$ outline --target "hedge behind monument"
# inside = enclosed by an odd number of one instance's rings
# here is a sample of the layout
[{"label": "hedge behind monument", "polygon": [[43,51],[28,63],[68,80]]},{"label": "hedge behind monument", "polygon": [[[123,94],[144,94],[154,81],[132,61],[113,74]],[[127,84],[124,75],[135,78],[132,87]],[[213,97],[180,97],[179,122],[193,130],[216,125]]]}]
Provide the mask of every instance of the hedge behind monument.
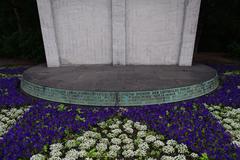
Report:
[{"label": "hedge behind monument", "polygon": [[40,27],[37,9],[36,2],[35,0],[1,0],[0,3],[0,56],[6,58],[10,58],[31,59],[32,61],[39,62],[44,61],[44,52],[42,40]]}]

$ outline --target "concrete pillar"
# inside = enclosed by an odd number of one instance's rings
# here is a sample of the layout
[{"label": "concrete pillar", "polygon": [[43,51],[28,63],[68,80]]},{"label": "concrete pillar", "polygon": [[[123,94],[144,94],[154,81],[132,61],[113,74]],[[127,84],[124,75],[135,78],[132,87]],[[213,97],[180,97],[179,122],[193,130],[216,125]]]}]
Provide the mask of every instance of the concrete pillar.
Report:
[{"label": "concrete pillar", "polygon": [[180,45],[181,51],[180,49],[179,58],[179,63],[177,63],[181,66],[190,66],[192,65],[192,61],[195,43],[196,34],[197,30],[198,20],[200,8],[201,0],[185,0],[184,4],[185,6],[184,12],[185,10],[183,21],[182,37]]},{"label": "concrete pillar", "polygon": [[58,48],[55,31],[54,20],[52,11],[52,7],[51,0],[37,0],[38,7],[40,20],[41,26],[42,34],[44,45],[45,53],[48,67],[58,67],[60,66],[60,62]]},{"label": "concrete pillar", "polygon": [[112,35],[113,59],[113,65],[126,65],[126,23],[126,0],[112,0]]}]

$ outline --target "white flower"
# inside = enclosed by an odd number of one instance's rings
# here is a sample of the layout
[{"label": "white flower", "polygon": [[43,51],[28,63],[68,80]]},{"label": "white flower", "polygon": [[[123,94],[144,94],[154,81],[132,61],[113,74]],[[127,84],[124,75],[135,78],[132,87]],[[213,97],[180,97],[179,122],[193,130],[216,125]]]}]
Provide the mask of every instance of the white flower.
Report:
[{"label": "white flower", "polygon": [[4,119],[3,117],[1,121],[3,122],[6,122],[10,120],[8,117],[4,117]]},{"label": "white flower", "polygon": [[147,143],[145,142],[143,143],[142,143],[138,145],[139,149],[144,150],[150,149],[149,148],[149,147]]},{"label": "white flower", "polygon": [[119,138],[123,140],[124,139],[128,138],[129,137],[125,134],[121,134],[120,136],[119,134]]},{"label": "white flower", "polygon": [[119,125],[122,124],[122,122],[118,120],[114,123]]},{"label": "white flower", "polygon": [[157,159],[150,157],[146,160],[157,160]]},{"label": "white flower", "polygon": [[187,153],[188,153],[188,147],[184,144],[177,144],[176,147],[178,151],[178,153],[182,154]]},{"label": "white flower", "polygon": [[84,142],[84,141],[86,138],[82,136],[80,136],[75,140],[79,142]]},{"label": "white flower", "polygon": [[138,138],[134,140],[135,145],[136,144],[140,144],[144,142],[144,140],[140,138]]},{"label": "white flower", "polygon": [[113,150],[110,150],[107,154],[107,155],[109,158],[113,158],[117,157],[117,152]]},{"label": "white flower", "polygon": [[16,120],[14,119],[10,120],[7,122],[7,124],[12,125],[16,123]]},{"label": "white flower", "polygon": [[102,133],[107,134],[108,132],[108,130],[102,130]]},{"label": "white flower", "polygon": [[134,122],[131,120],[127,120],[126,124],[132,125]]},{"label": "white flower", "polygon": [[121,148],[124,150],[134,150],[134,144],[132,143],[130,143],[125,145]]},{"label": "white flower", "polygon": [[108,133],[107,136],[109,138],[114,138],[116,135],[112,133]]},{"label": "white flower", "polygon": [[217,110],[221,110],[221,107],[219,106],[213,106],[213,108]]},{"label": "white flower", "polygon": [[35,154],[37,155],[33,155],[30,159],[31,160],[45,160],[46,158],[44,155],[40,154]]},{"label": "white flower", "polygon": [[217,115],[214,115],[215,118],[219,120],[222,120],[222,117]]},{"label": "white flower", "polygon": [[156,137],[152,135],[150,135],[146,137],[145,140],[147,143],[150,143],[155,141],[156,139]]},{"label": "white flower", "polygon": [[153,144],[153,146],[157,148],[162,147],[165,145],[161,140],[156,140]]},{"label": "white flower", "polygon": [[233,120],[229,118],[226,118],[222,120],[224,122],[230,124],[234,122]]},{"label": "white flower", "polygon": [[78,145],[76,140],[68,140],[65,144],[66,147],[68,148],[72,148],[77,146]]},{"label": "white flower", "polygon": [[138,137],[142,138],[146,136],[146,132],[144,131],[140,131],[137,133],[137,137]]},{"label": "white flower", "polygon": [[145,125],[141,125],[140,122],[135,122],[134,125],[135,128],[140,131],[142,130],[143,131],[147,130],[147,126]]},{"label": "white flower", "polygon": [[240,141],[233,140],[235,141],[231,142],[235,145],[238,145],[236,146],[240,147]]},{"label": "white flower", "polygon": [[1,119],[5,117],[5,115],[0,114],[0,120],[3,120]]},{"label": "white flower", "polygon": [[88,153],[84,150],[82,150],[78,152],[78,156],[81,158],[85,157],[87,154]]},{"label": "white flower", "polygon": [[26,112],[30,110],[30,106],[28,107],[23,109],[24,111],[25,112]]},{"label": "white flower", "polygon": [[207,108],[211,111],[213,111],[215,109],[212,107]]},{"label": "white flower", "polygon": [[163,146],[162,151],[167,154],[171,154],[175,152],[175,150],[173,146],[167,145],[168,146]]},{"label": "white flower", "polygon": [[147,126],[145,125],[141,125],[139,129],[140,130],[144,131],[147,130]]},{"label": "white flower", "polygon": [[134,124],[134,128],[136,126],[138,126],[142,124],[139,122],[135,122]]},{"label": "white flower", "polygon": [[232,130],[232,127],[231,126],[227,124],[223,124],[223,127],[228,130]]},{"label": "white flower", "polygon": [[53,150],[50,152],[50,156],[53,157],[60,157],[62,154],[62,152],[58,150]]},{"label": "white flower", "polygon": [[100,138],[100,143],[102,143],[109,144],[109,140],[106,138],[102,138],[101,140]]},{"label": "white flower", "polygon": [[220,113],[220,112],[215,110],[215,111],[212,112],[216,115],[219,115]]},{"label": "white flower", "polygon": [[169,140],[165,143],[168,145],[173,146],[177,145],[177,141],[173,140],[173,139]]},{"label": "white flower", "polygon": [[111,143],[115,144],[116,145],[122,144],[121,143],[121,139],[117,138],[113,138],[111,141]]},{"label": "white flower", "polygon": [[58,157],[51,157],[47,160],[62,160],[62,158]]},{"label": "white flower", "polygon": [[96,132],[90,131],[88,131],[84,133],[84,137],[90,138],[89,137],[91,138],[98,139],[102,138],[101,137],[101,134]]},{"label": "white flower", "polygon": [[65,158],[73,159],[77,160],[75,159],[78,159],[79,155],[79,152],[77,150],[73,149],[69,150],[66,154]]},{"label": "white flower", "polygon": [[1,112],[3,113],[5,113],[10,112],[6,109],[2,109]]},{"label": "white flower", "polygon": [[134,157],[135,154],[133,150],[124,150],[122,153],[122,154],[125,158]]},{"label": "white flower", "polygon": [[110,150],[116,152],[120,150],[122,148],[120,146],[116,145],[111,145],[109,148]]},{"label": "white flower", "polygon": [[101,123],[96,124],[101,128],[103,129],[107,127],[105,126],[107,126],[105,122],[101,122]]},{"label": "white flower", "polygon": [[240,124],[235,122],[232,122],[231,125],[234,129],[240,129]]},{"label": "white flower", "polygon": [[125,131],[130,134],[132,134],[134,131],[132,128],[128,127],[124,129],[126,130]]},{"label": "white flower", "polygon": [[234,135],[235,133],[235,138],[239,140],[240,140],[240,131],[235,131]]},{"label": "white flower", "polygon": [[123,143],[128,144],[133,142],[133,140],[129,138],[126,138],[122,140]]},{"label": "white flower", "polygon": [[198,158],[199,157],[198,154],[194,153],[192,153],[189,155],[193,158]]},{"label": "white flower", "polygon": [[107,150],[107,144],[103,143],[99,143],[96,145],[96,149],[101,152],[103,152]]},{"label": "white flower", "polygon": [[91,158],[87,158],[84,160],[94,160]]},{"label": "white flower", "polygon": [[116,135],[118,135],[123,132],[122,131],[121,129],[115,129],[111,131],[113,132],[112,133]]},{"label": "white flower", "polygon": [[85,150],[86,149],[90,149],[94,144],[95,146],[96,140],[92,139],[89,139],[87,140],[83,143],[82,143],[79,145],[80,149]]},{"label": "white flower", "polygon": [[141,149],[137,149],[135,152],[135,155],[141,157],[143,157],[147,155],[147,154],[146,150]]},{"label": "white flower", "polygon": [[119,125],[117,124],[113,124],[108,127],[111,129],[118,129],[119,127]]},{"label": "white flower", "polygon": [[174,160],[186,160],[186,159],[185,155],[178,155],[174,157]]},{"label": "white flower", "polygon": [[175,158],[173,157],[164,155],[164,156],[161,157],[161,160],[175,160]]}]

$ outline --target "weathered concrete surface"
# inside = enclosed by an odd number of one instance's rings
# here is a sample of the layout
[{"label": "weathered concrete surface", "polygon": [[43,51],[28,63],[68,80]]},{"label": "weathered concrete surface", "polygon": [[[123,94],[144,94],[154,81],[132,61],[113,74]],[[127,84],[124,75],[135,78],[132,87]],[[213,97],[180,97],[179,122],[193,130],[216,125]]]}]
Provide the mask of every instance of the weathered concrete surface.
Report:
[{"label": "weathered concrete surface", "polygon": [[58,46],[61,65],[82,64],[108,64],[112,63],[112,53],[111,18],[111,0],[52,0],[52,7],[54,16],[55,30],[56,33]]},{"label": "weathered concrete surface", "polygon": [[97,65],[83,66],[67,67],[47,68],[44,64],[39,66],[33,67],[24,72],[23,77],[27,81],[44,86],[56,88],[72,90],[91,91],[141,91],[163,89],[180,87],[192,85],[204,82],[216,76],[216,71],[208,66],[202,65],[195,65],[191,67],[163,66],[124,66],[114,67],[110,65]]},{"label": "weathered concrete surface", "polygon": [[112,51],[113,57],[113,65],[126,65],[126,18],[126,0],[112,0],[112,41],[113,53]]},{"label": "weathered concrete surface", "polygon": [[59,67],[60,65],[59,53],[55,30],[56,29],[55,26],[54,19],[53,15],[52,4],[50,0],[37,0],[38,7],[40,20],[42,33],[45,51],[46,58],[48,67]]},{"label": "weathered concrete surface", "polygon": [[196,32],[200,5],[201,0],[90,0],[37,0],[39,11],[47,61],[49,67],[69,65],[90,64],[150,65],[171,65],[190,66],[192,63],[192,59]]}]

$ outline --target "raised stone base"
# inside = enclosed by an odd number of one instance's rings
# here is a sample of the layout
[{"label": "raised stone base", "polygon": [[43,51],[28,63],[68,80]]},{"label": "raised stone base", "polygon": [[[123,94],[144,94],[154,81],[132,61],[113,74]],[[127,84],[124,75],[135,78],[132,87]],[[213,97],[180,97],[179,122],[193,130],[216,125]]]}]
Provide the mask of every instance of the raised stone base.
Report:
[{"label": "raised stone base", "polygon": [[40,66],[33,67],[24,72],[22,81],[21,82],[21,87],[23,91],[35,97],[58,102],[84,105],[103,106],[139,106],[143,105],[167,103],[180,101],[198,97],[213,91],[218,87],[218,77],[215,70],[205,65],[195,65],[191,67],[167,66],[124,66],[114,67],[110,65],[95,65],[52,68],[48,68],[44,65],[38,65]]}]

